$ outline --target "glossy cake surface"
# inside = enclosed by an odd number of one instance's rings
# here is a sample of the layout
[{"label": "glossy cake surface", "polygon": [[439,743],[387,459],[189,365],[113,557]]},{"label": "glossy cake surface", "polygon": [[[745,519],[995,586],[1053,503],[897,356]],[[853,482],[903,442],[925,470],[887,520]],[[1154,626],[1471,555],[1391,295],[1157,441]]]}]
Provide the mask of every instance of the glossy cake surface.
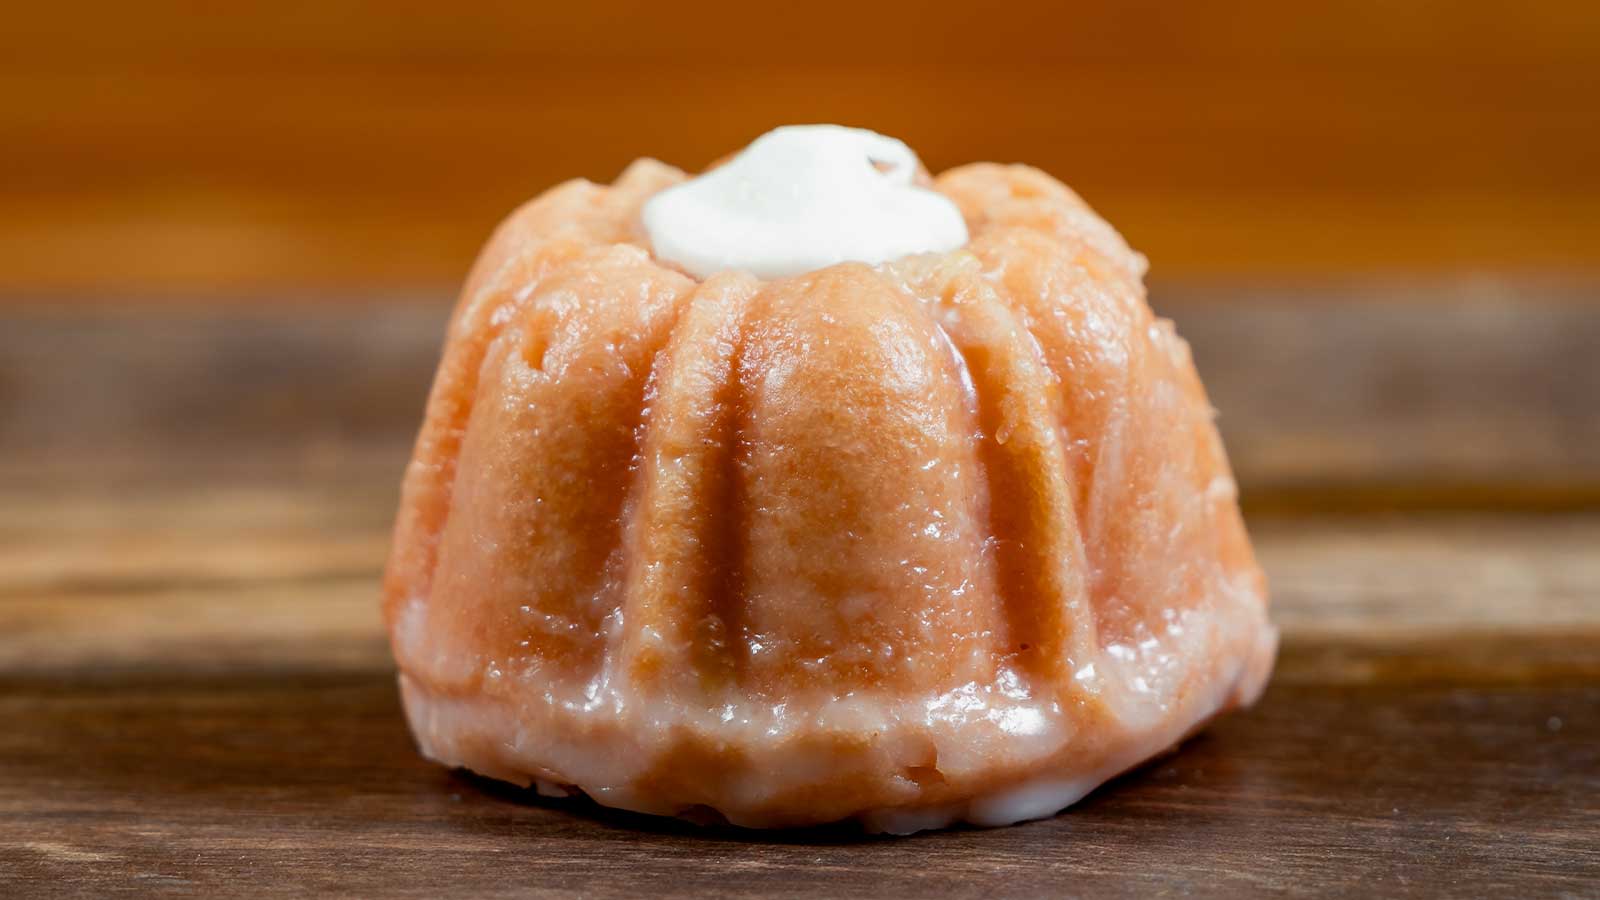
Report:
[{"label": "glossy cake surface", "polygon": [[1145,304],[1142,260],[1071,191],[1034,169],[980,164],[947,171],[931,184],[958,205],[972,237],[964,249],[873,266],[849,263],[773,281],[730,272],[699,281],[654,260],[637,224],[644,201],[686,177],[668,166],[641,160],[609,187],[570,181],[524,206],[503,223],[474,267],[456,310],[403,494],[384,595],[407,714],[424,753],[438,761],[545,790],[583,790],[602,804],[664,815],[719,815],[739,825],[790,827],[859,817],[869,828],[904,832],[961,821],[992,825],[1051,814],[1114,775],[1172,746],[1215,714],[1252,701],[1267,680],[1275,645],[1264,585],[1236,506],[1234,482],[1186,346]]}]

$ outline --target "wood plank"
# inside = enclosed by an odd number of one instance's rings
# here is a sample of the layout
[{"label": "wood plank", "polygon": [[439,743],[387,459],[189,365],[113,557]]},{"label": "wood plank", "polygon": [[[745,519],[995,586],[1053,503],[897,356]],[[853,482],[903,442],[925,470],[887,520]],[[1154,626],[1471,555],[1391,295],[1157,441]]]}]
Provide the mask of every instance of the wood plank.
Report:
[{"label": "wood plank", "polygon": [[1600,512],[1593,352],[1600,314],[1588,284],[1157,285],[1156,303],[1191,336],[1246,487],[1251,531],[1270,580],[1284,645],[1265,698],[1050,820],[995,831],[953,830],[903,840],[865,839],[846,828],[769,834],[707,829],[544,799],[429,764],[416,754],[401,716],[376,593],[400,473],[438,347],[442,306],[276,304],[273,309],[35,311],[0,318],[0,896],[553,896],[1038,896],[1070,891],[1109,896],[1263,894],[1584,896],[1600,877]]},{"label": "wood plank", "polygon": [[820,3],[775,31],[757,8],[718,0],[697,16],[649,3],[404,5],[404,13],[374,2],[233,4],[228,15],[199,15],[181,0],[136,7],[99,0],[70,6],[36,5],[7,19],[0,55],[0,298],[35,290],[58,296],[208,296],[324,286],[352,291],[448,285],[458,280],[495,219],[537,191],[571,176],[610,180],[629,159],[648,154],[694,169],[779,122],[829,120],[871,125],[910,140],[935,169],[978,159],[1028,160],[1074,184],[1167,273],[1314,272],[1558,267],[1594,270],[1600,234],[1600,126],[1584,110],[1600,83],[1600,17],[1594,4],[1565,0],[1513,6],[1501,0],[1392,3],[1340,0],[1288,5],[1249,0],[1186,9],[1155,3],[1068,5],[1029,0],[997,15],[980,6]]},{"label": "wood plank", "polygon": [[[214,483],[148,486],[133,495],[0,490],[0,676],[59,676],[97,672],[259,671],[264,668],[382,670],[389,662],[376,607],[377,581],[386,550],[395,493],[363,485],[281,482],[271,487]],[[1446,644],[1459,650],[1438,660],[1453,677],[1470,682],[1600,675],[1600,554],[1600,512],[1434,513],[1305,516],[1262,513],[1250,519],[1256,549],[1272,583],[1275,619],[1301,662],[1280,671],[1279,680],[1350,683],[1426,676],[1413,663]]]},{"label": "wood plank", "polygon": [[1413,0],[1400,4],[1378,0],[1307,0],[1294,6],[1240,0],[1201,7],[1180,7],[1152,0],[1069,8],[1039,2],[1020,2],[1005,16],[974,6],[891,0],[864,6],[844,0],[816,0],[775,31],[764,13],[732,0],[705,0],[692,15],[645,0],[620,0],[553,6],[465,1],[449,9],[414,0],[340,0],[336,2],[241,0],[224,16],[195,16],[188,0],[151,0],[136,9],[98,1],[76,9],[37,4],[11,15],[4,41],[23,60],[53,60],[66,45],[92,52],[100,62],[144,61],[153,57],[192,60],[333,58],[352,62],[553,60],[564,64],[586,60],[667,62],[695,57],[727,62],[844,60],[872,57],[905,62],[962,51],[963,57],[987,63],[1026,60],[1112,59],[1247,60],[1292,65],[1306,61],[1359,58],[1384,63],[1417,60],[1438,64],[1474,59],[1535,64],[1584,60],[1600,38],[1600,18],[1590,5],[1572,0],[1541,0],[1516,6],[1501,0]]},{"label": "wood plank", "polygon": [[[1200,281],[1156,283],[1152,297],[1157,310],[1173,317],[1194,348],[1247,502],[1254,508],[1367,509],[1377,507],[1584,507],[1600,503],[1600,371],[1592,360],[1600,341],[1600,296],[1592,281],[1450,281],[1377,284],[1232,283]],[[391,491],[408,452],[441,340],[444,306],[411,303],[329,308],[305,301],[264,309],[199,309],[12,312],[0,332],[0,479],[20,489],[54,471],[52,484],[121,485],[205,471],[260,485],[286,474],[335,484],[354,477],[373,491]]]},{"label": "wood plank", "polygon": [[[279,500],[264,518],[286,531],[305,530],[300,561],[269,577],[249,566],[219,574],[201,557],[210,543],[178,514],[157,523],[170,544],[122,576],[170,581],[170,586],[23,580],[0,591],[0,893],[45,897],[152,891],[254,897],[326,892],[367,895],[720,896],[1036,896],[1062,887],[1108,896],[1296,891],[1393,894],[1475,892],[1580,895],[1600,874],[1600,730],[1600,607],[1592,553],[1600,522],[1596,514],[1312,520],[1271,515],[1254,522],[1259,550],[1277,586],[1276,615],[1286,634],[1277,678],[1257,708],[1223,720],[1170,756],[1110,784],[1064,816],[1012,828],[863,841],[847,828],[775,834],[715,831],[599,809],[583,801],[552,801],[426,764],[407,737],[375,609],[375,571],[348,578],[314,560],[323,507],[361,501],[306,493],[303,507]],[[207,524],[222,546],[258,527],[249,504],[228,504]],[[140,525],[139,503],[97,533],[108,551]],[[88,539],[60,569],[69,574],[96,556]],[[79,531],[80,513],[65,510],[43,528]],[[33,511],[4,504],[13,528]]]},{"label": "wood plank", "polygon": [[[452,294],[491,229],[514,206],[578,170],[565,166],[546,175],[504,172],[469,162],[450,164],[506,184],[456,186],[443,178],[362,188],[333,183],[282,187],[232,183],[178,184],[182,176],[150,176],[150,183],[74,188],[62,193],[0,195],[0,304],[29,293],[63,304],[106,304],[132,295],[145,305],[196,301],[262,306],[279,292],[325,291],[333,303],[367,292],[428,291],[439,297]],[[1264,273],[1288,278],[1348,273],[1368,277],[1407,273],[1578,271],[1593,274],[1600,240],[1600,200],[1587,188],[1526,191],[1472,187],[1412,195],[1402,189],[1365,191],[1331,188],[1246,190],[1103,186],[1068,177],[1165,275],[1238,277]],[[774,119],[765,116],[724,146],[736,146]],[[990,153],[985,156],[1043,161],[1037,152]],[[882,123],[888,115],[831,117]],[[621,169],[597,166],[607,181]],[[1070,176],[1075,166],[1052,166],[1054,172]],[[820,118],[796,112],[788,120]]]},{"label": "wood plank", "polygon": [[1593,680],[1545,687],[1273,686],[1256,710],[1224,720],[1175,754],[1105,787],[1064,816],[1002,830],[941,832],[904,840],[863,841],[840,829],[775,834],[712,831],[533,797],[427,765],[411,749],[387,673],[108,682],[0,685],[0,892],[35,897],[167,892],[220,897],[269,897],[327,893],[369,896],[731,897],[736,896],[1025,897],[1071,890],[1100,896],[1237,896],[1241,893],[1584,895],[1600,876],[1594,798],[1600,789],[1600,732],[1592,712],[1600,698]]},{"label": "wood plank", "polygon": [[1600,493],[1600,367],[1593,363],[1594,348],[1600,347],[1600,319],[1582,298],[1600,295],[1581,285],[1550,291],[1489,280],[1422,287],[1393,282],[1354,289],[1304,287],[1156,289],[1151,298],[1158,311],[1172,317],[1191,344],[1241,484],[1253,501],[1286,501],[1321,510],[1367,505],[1449,504],[1453,494],[1471,505],[1501,506],[1573,502],[1594,504]]}]

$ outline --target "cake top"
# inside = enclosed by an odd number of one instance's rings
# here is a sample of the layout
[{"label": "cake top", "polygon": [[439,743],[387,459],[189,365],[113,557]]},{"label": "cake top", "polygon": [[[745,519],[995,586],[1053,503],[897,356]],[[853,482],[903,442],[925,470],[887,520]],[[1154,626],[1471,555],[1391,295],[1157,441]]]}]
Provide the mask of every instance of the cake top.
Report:
[{"label": "cake top", "polygon": [[947,252],[968,243],[967,228],[958,207],[944,196],[914,183],[919,159],[904,142],[869,131],[832,125],[783,126],[760,137],[726,164],[656,195],[643,208],[643,223],[656,257],[703,279],[721,270],[745,270],[763,278],[786,277],[849,261],[875,264],[918,253]]}]

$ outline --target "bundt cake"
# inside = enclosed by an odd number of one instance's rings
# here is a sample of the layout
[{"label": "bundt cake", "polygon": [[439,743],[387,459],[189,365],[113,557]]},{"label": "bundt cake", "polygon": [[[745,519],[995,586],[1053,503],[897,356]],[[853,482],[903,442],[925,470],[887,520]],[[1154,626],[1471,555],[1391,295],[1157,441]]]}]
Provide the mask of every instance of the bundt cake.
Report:
[{"label": "bundt cake", "polygon": [[958,209],[964,244],[939,251],[834,263],[767,277],[662,253],[642,211],[650,200],[694,179],[660,162],[640,160],[609,187],[568,181],[517,210],[499,227],[471,271],[456,308],[403,491],[383,598],[406,712],[423,754],[442,763],[560,795],[583,792],[605,806],[769,828],[859,819],[868,829],[903,833],[961,821],[992,826],[1053,814],[1115,775],[1173,746],[1216,714],[1255,700],[1271,669],[1277,639],[1213,415],[1184,343],[1145,303],[1142,258],[1068,188],[1031,167],[981,164],[900,177]]}]

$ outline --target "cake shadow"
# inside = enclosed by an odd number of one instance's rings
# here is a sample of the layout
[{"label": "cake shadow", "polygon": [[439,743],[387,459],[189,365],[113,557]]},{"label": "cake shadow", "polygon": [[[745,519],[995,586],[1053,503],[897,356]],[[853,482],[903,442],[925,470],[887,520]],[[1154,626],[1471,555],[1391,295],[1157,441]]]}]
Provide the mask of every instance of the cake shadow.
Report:
[{"label": "cake shadow", "polygon": [[906,836],[868,833],[854,820],[804,827],[764,829],[744,827],[728,823],[712,810],[704,810],[704,821],[630,811],[602,805],[582,791],[567,797],[549,797],[530,787],[526,788],[457,768],[451,776],[492,799],[556,811],[620,833],[657,835],[736,843],[767,843],[809,845],[851,845],[890,841]]},{"label": "cake shadow", "polygon": [[[730,843],[835,846],[889,843],[940,834],[996,830],[959,822],[944,827],[905,834],[868,832],[859,820],[851,819],[815,826],[775,828],[752,828],[729,823],[713,809],[696,810],[695,818],[666,816],[637,812],[602,805],[580,790],[568,797],[555,797],[463,769],[454,769],[450,777],[493,800],[555,811],[620,834],[643,834]],[[1151,773],[1192,745],[1207,743],[1204,731],[1110,779],[1095,788],[1078,801],[1048,817],[1001,826],[1001,830],[1056,821],[1075,812],[1087,812],[1112,797],[1146,782]]]}]

